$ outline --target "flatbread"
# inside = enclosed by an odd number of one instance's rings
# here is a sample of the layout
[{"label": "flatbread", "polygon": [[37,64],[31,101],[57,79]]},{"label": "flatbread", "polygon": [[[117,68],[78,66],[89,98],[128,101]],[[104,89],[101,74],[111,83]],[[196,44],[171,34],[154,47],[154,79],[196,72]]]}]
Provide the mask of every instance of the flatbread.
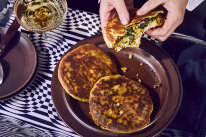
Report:
[{"label": "flatbread", "polygon": [[131,21],[128,25],[122,25],[120,20],[119,17],[117,17],[112,20],[107,25],[104,29],[103,31],[103,35],[105,42],[109,48],[113,48],[117,51],[119,51],[123,48],[130,47],[139,47],[139,46],[141,42],[141,37],[144,32],[151,28],[157,27],[162,25],[163,24],[165,19],[164,19],[162,15],[164,12],[161,10],[157,11],[153,11],[147,14],[142,16],[138,16],[136,13],[138,9],[133,9],[128,13],[130,13],[130,17]]},{"label": "flatbread", "polygon": [[147,126],[150,122],[150,116],[153,110],[153,103],[150,95],[148,90],[143,86],[139,83],[124,76],[118,75],[112,75],[103,77],[96,82],[92,89],[90,93],[89,103],[90,113],[95,123],[103,129],[113,132],[118,133],[130,133],[138,131],[142,129]]},{"label": "flatbread", "polygon": [[117,72],[116,64],[115,63],[109,55],[100,48],[96,46],[93,44],[85,44],[67,53],[61,60],[59,64],[58,73],[58,78],[61,84],[67,93],[71,96],[76,99],[84,102],[88,102],[89,100],[90,91],[97,80],[102,77],[107,75],[116,74]]}]

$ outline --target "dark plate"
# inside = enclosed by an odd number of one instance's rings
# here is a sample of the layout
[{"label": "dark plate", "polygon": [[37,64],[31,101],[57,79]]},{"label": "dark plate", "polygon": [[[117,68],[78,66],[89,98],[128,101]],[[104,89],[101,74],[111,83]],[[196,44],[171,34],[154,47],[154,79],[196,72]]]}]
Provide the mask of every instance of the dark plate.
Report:
[{"label": "dark plate", "polygon": [[[167,127],[171,123],[180,107],[183,92],[181,78],[178,70],[175,64],[171,58],[159,47],[151,43],[147,40],[143,39],[140,48],[127,48],[117,52],[112,49],[107,48],[101,35],[88,38],[78,43],[68,50],[65,54],[72,50],[80,45],[88,43],[92,43],[101,48],[105,51],[111,56],[112,56],[117,64],[120,74],[121,72],[120,68],[123,66],[129,68],[125,75],[130,78],[136,80],[141,79],[141,83],[147,87],[152,97],[154,105],[154,110],[151,116],[151,123],[146,127],[140,131],[130,134],[126,134],[123,136],[128,137],[151,136],[155,136]],[[78,134],[82,136],[92,137],[95,136],[101,137],[106,136],[118,136],[120,135],[100,129],[99,127],[95,125],[89,113],[89,108],[88,103],[81,102],[76,100],[71,97],[65,92],[58,79],[58,64],[57,64],[53,74],[51,86],[52,94],[52,98],[56,109],[59,115],[68,127],[69,127],[73,130]],[[154,85],[159,82],[162,84],[160,88],[153,88]],[[128,57],[130,53],[134,54],[132,60]],[[138,72],[139,77],[135,76]]]},{"label": "dark plate", "polygon": [[[33,75],[35,71],[37,63],[37,57],[35,49],[33,45],[27,37],[17,32],[8,44],[7,51],[1,63],[4,70],[4,79],[2,84],[0,84],[0,99],[6,98],[16,93],[26,86]],[[1,38],[6,32],[8,28],[0,27],[0,34]]]}]

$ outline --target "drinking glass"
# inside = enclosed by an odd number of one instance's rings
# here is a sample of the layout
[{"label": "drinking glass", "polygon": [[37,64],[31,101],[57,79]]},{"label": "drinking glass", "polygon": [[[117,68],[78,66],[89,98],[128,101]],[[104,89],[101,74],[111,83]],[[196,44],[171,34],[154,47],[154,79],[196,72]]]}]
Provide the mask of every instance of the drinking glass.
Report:
[{"label": "drinking glass", "polygon": [[16,19],[21,26],[27,30],[32,32],[43,33],[54,29],[61,25],[65,18],[66,18],[67,4],[66,0],[16,0],[16,2],[14,6],[14,10],[16,17]]}]

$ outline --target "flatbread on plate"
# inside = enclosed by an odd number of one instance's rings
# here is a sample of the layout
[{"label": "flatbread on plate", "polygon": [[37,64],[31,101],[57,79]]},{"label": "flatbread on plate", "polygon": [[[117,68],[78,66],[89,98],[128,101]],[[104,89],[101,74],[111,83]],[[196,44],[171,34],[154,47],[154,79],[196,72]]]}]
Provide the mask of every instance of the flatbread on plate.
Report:
[{"label": "flatbread on plate", "polygon": [[58,78],[61,84],[66,91],[69,95],[76,99],[84,102],[88,102],[89,101],[90,91],[97,80],[102,77],[107,75],[116,74],[117,72],[116,64],[115,63],[109,55],[100,48],[96,46],[93,44],[87,44],[80,46],[67,53],[61,60],[59,64],[58,73]]},{"label": "flatbread on plate", "polygon": [[137,82],[124,76],[118,75],[112,75],[103,77],[96,82],[92,89],[90,93],[89,103],[90,113],[95,123],[103,129],[113,132],[118,133],[130,133],[138,131],[142,129],[147,126],[150,122],[150,116],[153,110],[153,103],[149,92],[144,86]]}]

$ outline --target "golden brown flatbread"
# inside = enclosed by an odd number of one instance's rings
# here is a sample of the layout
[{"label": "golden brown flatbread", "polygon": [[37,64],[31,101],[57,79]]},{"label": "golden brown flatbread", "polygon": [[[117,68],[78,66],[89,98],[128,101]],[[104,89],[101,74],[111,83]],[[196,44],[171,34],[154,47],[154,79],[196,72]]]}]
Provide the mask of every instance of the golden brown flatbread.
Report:
[{"label": "golden brown flatbread", "polygon": [[147,14],[142,16],[138,16],[136,13],[138,9],[133,9],[128,13],[130,13],[130,17],[131,21],[128,25],[122,25],[120,20],[119,17],[117,17],[112,20],[107,25],[104,29],[103,32],[103,36],[106,43],[109,48],[113,48],[117,51],[119,51],[123,48],[130,47],[139,47],[141,41],[141,37],[144,32],[151,28],[157,27],[162,25],[163,24],[165,19],[161,16],[164,12],[162,10],[158,11],[153,11]]},{"label": "golden brown flatbread", "polygon": [[153,103],[148,90],[143,86],[139,83],[128,78],[117,74],[118,75],[112,75],[103,77],[96,82],[90,93],[89,104],[90,109],[90,113],[94,122],[98,125],[103,129],[117,133],[130,133],[135,132],[140,130],[146,126],[150,123],[150,116],[153,110]]},{"label": "golden brown flatbread", "polygon": [[74,98],[81,101],[88,102],[89,100],[90,91],[93,86],[98,79],[104,76],[105,76],[118,73],[117,72],[117,70],[115,62],[110,58],[110,56],[101,49],[93,44],[87,44],[80,46],[66,54],[61,60],[59,64],[58,73],[58,78],[61,84],[68,94]]}]

